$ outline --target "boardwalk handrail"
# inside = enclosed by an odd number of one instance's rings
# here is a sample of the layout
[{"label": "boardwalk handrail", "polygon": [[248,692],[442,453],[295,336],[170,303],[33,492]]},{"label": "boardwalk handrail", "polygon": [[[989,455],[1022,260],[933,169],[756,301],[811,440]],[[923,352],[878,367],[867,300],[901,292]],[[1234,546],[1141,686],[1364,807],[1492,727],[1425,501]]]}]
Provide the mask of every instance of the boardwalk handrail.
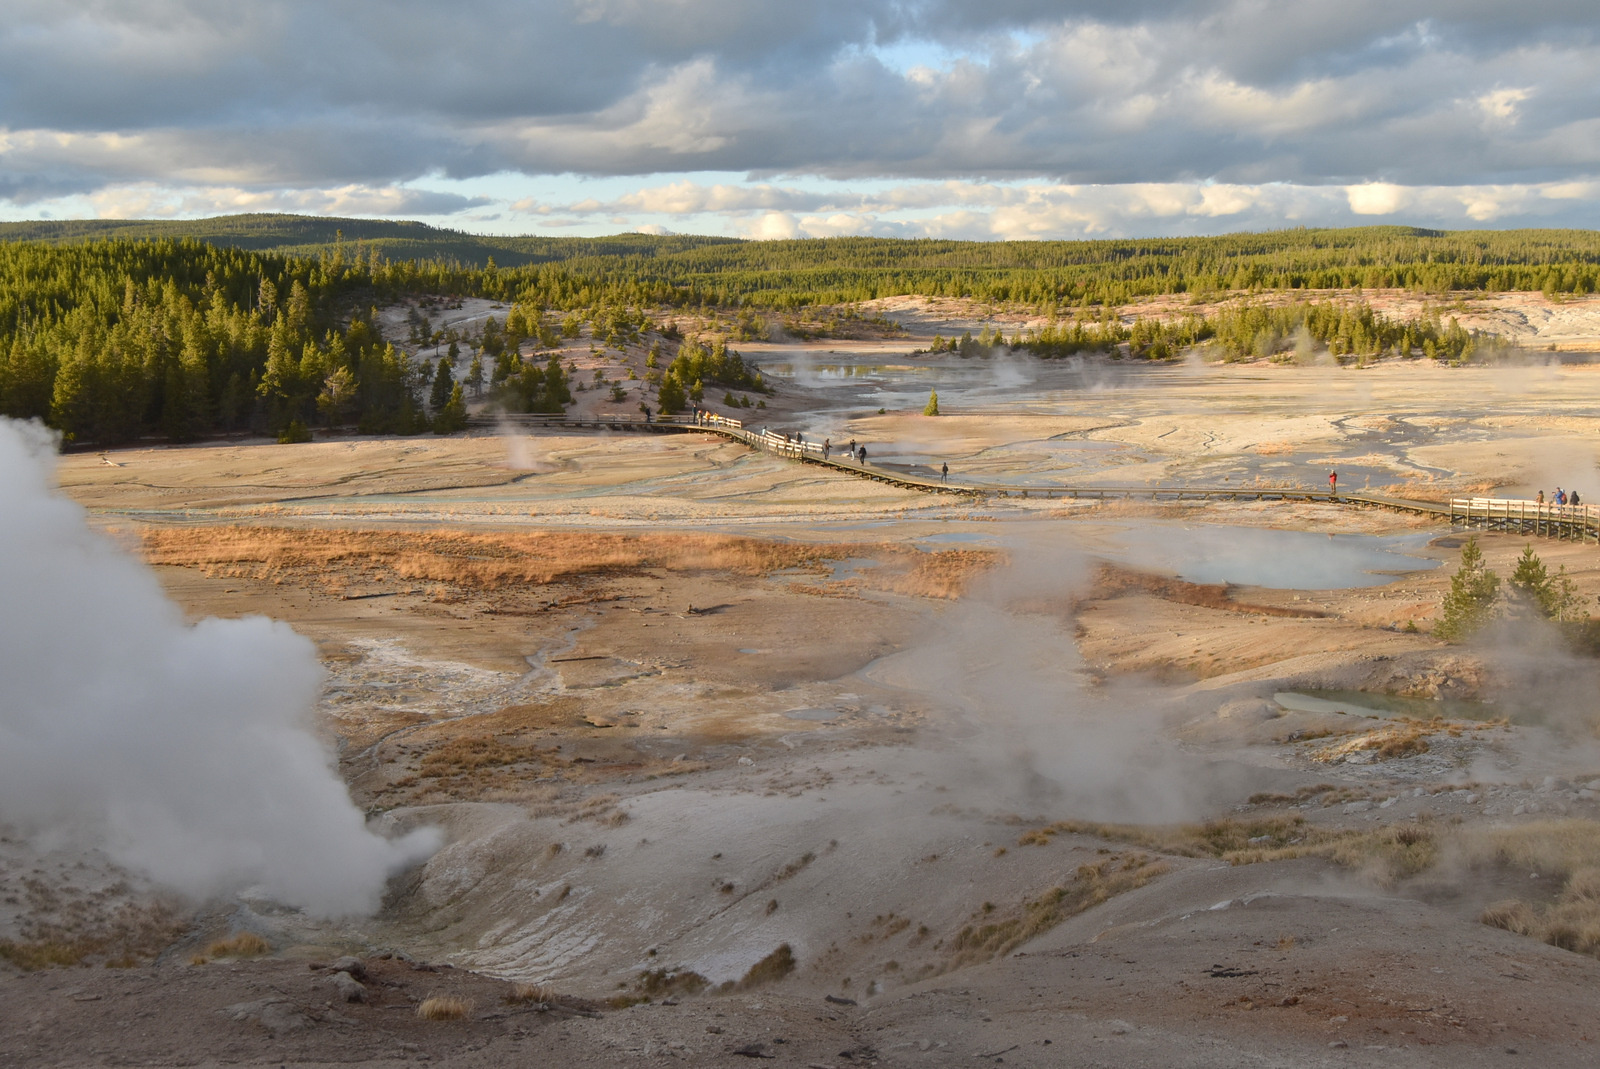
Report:
[{"label": "boardwalk handrail", "polygon": [[1548,537],[1600,541],[1600,510],[1590,505],[1569,505],[1521,499],[1474,497],[1452,499],[1450,503],[1450,517],[1452,524]]},{"label": "boardwalk handrail", "polygon": [[796,435],[783,435],[764,427],[759,431],[745,427],[742,421],[707,412],[684,415],[660,416],[631,415],[579,416],[564,414],[521,414],[472,418],[468,425],[475,427],[559,425],[663,433],[706,431],[781,456],[908,489],[971,496],[1066,498],[1076,499],[1147,498],[1151,500],[1265,500],[1315,502],[1380,508],[1432,517],[1455,525],[1600,543],[1600,508],[1481,497],[1452,499],[1446,504],[1369,493],[1265,486],[1103,486],[974,484],[892,470],[859,461],[846,450],[824,452],[823,445]]}]

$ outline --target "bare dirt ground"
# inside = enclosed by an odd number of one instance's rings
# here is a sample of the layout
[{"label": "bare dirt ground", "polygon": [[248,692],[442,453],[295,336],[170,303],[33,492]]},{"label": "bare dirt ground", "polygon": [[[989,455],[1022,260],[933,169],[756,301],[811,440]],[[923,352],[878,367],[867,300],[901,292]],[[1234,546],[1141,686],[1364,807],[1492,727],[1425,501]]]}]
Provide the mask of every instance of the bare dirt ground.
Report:
[{"label": "bare dirt ground", "polygon": [[[1121,318],[1202,315],[1245,302],[1268,305],[1318,301],[1364,302],[1381,314],[1401,321],[1435,314],[1444,319],[1456,317],[1465,328],[1491,331],[1532,350],[1592,353],[1600,350],[1600,297],[1551,298],[1536,292],[1422,294],[1409,291],[1377,289],[1358,292],[1305,290],[1286,293],[1220,295],[1197,299],[1186,294],[1146,298],[1116,308]],[[949,338],[970,330],[975,336],[986,326],[1012,332],[1043,326],[1049,319],[963,299],[904,296],[866,302],[865,308],[902,324],[910,337],[921,339],[937,333]]]},{"label": "bare dirt ground", "polygon": [[[1600,755],[1592,722],[1593,661],[1563,652],[1527,625],[1454,647],[1427,634],[1456,558],[1460,534],[1387,514],[1321,506],[1089,505],[1029,499],[936,500],[755,454],[711,438],[562,435],[138,448],[63,458],[62,488],[153,566],[187,613],[281,617],[317,642],[329,675],[316,717],[356,801],[382,829],[441,826],[448,844],[421,868],[397,877],[378,917],[322,923],[258,898],[182,903],[100,860],[14,837],[0,840],[0,938],[41,958],[0,963],[0,1062],[7,1064],[614,1064],[644,1057],[706,1064],[1212,1066],[1591,1064],[1600,943],[1590,912],[1600,860]],[[1051,409],[937,418],[844,409],[839,426],[870,441],[926,435],[971,467],[1001,471],[1048,439],[1105,441],[1140,454],[1143,478],[1183,478],[1201,453],[1238,466],[1276,441],[1312,457],[1360,446],[1398,473],[1427,461],[1435,489],[1593,478],[1597,380],[1580,368],[1496,380],[1493,372],[1394,369],[1219,369],[1187,379],[1145,378],[1037,402]],[[1595,547],[1539,542],[1591,606],[1600,590]],[[1312,580],[1356,536],[1402,558]],[[1347,694],[1411,695],[1439,715],[1391,716]],[[1489,565],[1507,575],[1524,539],[1485,536]],[[1284,558],[1214,582],[1202,569],[1229,558]],[[467,1003],[460,1020],[424,1020],[416,1010],[436,995]],[[348,953],[366,992],[348,1003],[331,965]],[[799,420],[814,392],[781,390],[769,413]],[[248,957],[213,945],[241,931],[261,936],[266,953]],[[85,965],[31,970],[54,954]]]}]

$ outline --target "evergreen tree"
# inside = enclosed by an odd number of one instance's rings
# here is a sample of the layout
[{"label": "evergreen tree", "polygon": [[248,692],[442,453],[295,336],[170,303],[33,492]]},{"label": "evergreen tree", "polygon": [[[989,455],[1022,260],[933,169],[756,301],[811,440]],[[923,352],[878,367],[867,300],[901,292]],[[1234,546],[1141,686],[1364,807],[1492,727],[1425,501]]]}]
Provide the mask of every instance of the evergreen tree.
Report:
[{"label": "evergreen tree", "polygon": [[433,421],[433,432],[440,435],[455,433],[465,428],[467,424],[467,416],[462,386],[456,383],[451,389],[449,397],[439,409]]},{"label": "evergreen tree", "polygon": [[658,403],[661,414],[672,415],[682,411],[686,405],[685,391],[675,374],[670,369],[663,377],[658,393]]},{"label": "evergreen tree", "polygon": [[940,415],[938,400],[936,391],[930,391],[930,397],[922,413],[927,416],[936,416]]},{"label": "evergreen tree", "polygon": [[317,406],[322,413],[327,424],[331,426],[341,423],[356,395],[356,384],[355,377],[349,369],[341,366],[337,368],[325,378],[323,388],[317,399]]},{"label": "evergreen tree", "polygon": [[1434,628],[1434,634],[1451,641],[1458,641],[1466,638],[1484,626],[1491,618],[1499,592],[1500,578],[1484,565],[1477,539],[1474,535],[1463,545],[1460,567],[1451,580],[1451,587],[1441,604],[1439,616]]},{"label": "evergreen tree", "polygon": [[1552,574],[1532,549],[1531,544],[1527,544],[1508,582],[1512,602],[1520,611],[1536,613],[1546,619],[1562,621],[1573,619],[1577,613],[1577,597],[1573,581],[1567,576],[1564,564],[1556,573]]},{"label": "evergreen tree", "polygon": [[441,359],[435,368],[429,401],[430,407],[437,411],[448,403],[454,383],[454,361],[448,356]]}]

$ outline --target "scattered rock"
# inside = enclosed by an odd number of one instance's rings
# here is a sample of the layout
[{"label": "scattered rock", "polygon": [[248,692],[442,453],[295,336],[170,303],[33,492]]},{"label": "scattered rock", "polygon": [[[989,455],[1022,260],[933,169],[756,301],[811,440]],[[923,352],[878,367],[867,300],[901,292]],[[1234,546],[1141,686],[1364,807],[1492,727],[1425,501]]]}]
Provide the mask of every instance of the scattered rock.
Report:
[{"label": "scattered rock", "polygon": [[313,1023],[310,1017],[283,998],[269,998],[226,1006],[222,1012],[235,1022],[250,1022],[258,1024],[274,1036],[279,1036],[296,1033],[310,1028]]},{"label": "scattered rock", "polygon": [[760,1042],[753,1042],[733,1049],[729,1052],[735,1055],[751,1058],[771,1059],[777,1056],[770,1052],[765,1044]]},{"label": "scattered rock", "polygon": [[365,1002],[367,988],[346,971],[340,971],[330,976],[329,981],[338,991],[343,1001],[350,1003]]},{"label": "scattered rock", "polygon": [[833,1004],[847,1006],[855,1006],[859,1004],[854,1000],[829,994],[824,996],[826,1001]]},{"label": "scattered rock", "polygon": [[1246,698],[1226,702],[1218,708],[1217,715],[1219,719],[1252,722],[1264,721],[1283,717],[1284,709],[1271,699],[1259,698]]},{"label": "scattered rock", "polygon": [[346,973],[356,981],[366,981],[367,975],[364,964],[360,959],[353,956],[344,956],[333,962],[329,967],[332,971]]}]

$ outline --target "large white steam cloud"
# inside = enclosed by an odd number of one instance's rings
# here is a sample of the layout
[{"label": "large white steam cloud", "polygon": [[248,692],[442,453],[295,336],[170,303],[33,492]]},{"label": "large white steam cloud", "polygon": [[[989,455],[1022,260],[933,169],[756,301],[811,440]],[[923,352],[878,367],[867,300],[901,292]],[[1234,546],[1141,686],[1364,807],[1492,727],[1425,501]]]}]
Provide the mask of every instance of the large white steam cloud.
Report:
[{"label": "large white steam cloud", "polygon": [[183,893],[203,897],[252,886],[283,902],[326,917],[370,911],[377,906],[388,874],[437,847],[432,831],[392,842],[369,832],[308,723],[322,675],[313,645],[284,624],[261,617],[187,624],[149,569],[88,527],[81,509],[54,492],[53,439],[42,427],[0,419],[0,821],[27,831],[103,847],[115,860]]}]

